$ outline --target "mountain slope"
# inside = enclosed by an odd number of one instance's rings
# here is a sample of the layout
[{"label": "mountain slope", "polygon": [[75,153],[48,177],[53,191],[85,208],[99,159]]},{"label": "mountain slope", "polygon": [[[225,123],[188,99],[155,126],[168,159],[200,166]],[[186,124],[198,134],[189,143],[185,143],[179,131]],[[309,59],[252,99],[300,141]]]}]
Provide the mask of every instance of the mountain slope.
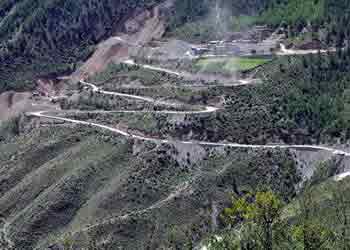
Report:
[{"label": "mountain slope", "polygon": [[[1,45],[0,92],[7,89],[31,89],[34,81],[41,78],[55,78],[63,74],[69,74],[65,90],[46,96],[27,93],[28,97],[21,106],[28,106],[28,112],[0,125],[0,247],[14,245],[17,250],[46,249],[60,249],[64,243],[74,249],[86,249],[92,246],[99,250],[116,249],[191,249],[203,239],[225,228],[220,214],[231,202],[231,195],[239,196],[262,189],[270,189],[287,203],[296,198],[304,183],[318,175],[319,165],[328,167],[327,178],[348,170],[349,162],[346,143],[350,140],[349,97],[349,49],[304,57],[282,56],[248,72],[237,72],[238,77],[253,75],[261,79],[231,79],[226,86],[219,73],[210,76],[215,80],[202,80],[188,71],[179,72],[163,68],[172,63],[180,65],[165,56],[158,66],[151,56],[146,64],[135,55],[140,47],[153,52],[158,44],[164,45],[168,41],[151,41],[162,37],[169,20],[169,33],[174,28],[211,17],[213,6],[219,21],[237,14],[255,14],[264,9],[267,0],[238,1],[234,0],[211,1],[175,0],[175,8],[160,1],[65,0],[0,0],[0,33]],[[16,94],[7,92],[2,98],[12,114]],[[191,50],[193,45],[183,42],[186,52],[192,60]],[[276,13],[289,6],[278,0]],[[204,42],[220,46],[225,42]],[[312,2],[318,6],[324,1]],[[173,54],[177,54],[175,41]],[[249,38],[247,44],[256,40]]]},{"label": "mountain slope", "polygon": [[[287,151],[263,151],[215,148],[179,144],[159,145],[130,140],[104,132],[77,126],[61,126],[57,124],[50,128],[42,126],[27,133],[0,144],[1,152],[0,213],[10,224],[5,228],[6,234],[16,245],[16,249],[28,250],[39,245],[41,250],[50,244],[62,242],[65,237],[75,243],[79,250],[91,241],[95,242],[103,249],[116,249],[120,247],[124,249],[162,249],[166,247],[183,247],[188,242],[196,242],[218,227],[219,222],[212,212],[213,207],[219,211],[229,202],[230,192],[243,192],[253,189],[255,185],[267,185],[288,199],[296,194],[294,187],[300,179],[296,170],[292,154]],[[102,248],[103,241],[109,248]],[[32,127],[39,121],[33,120]]]},{"label": "mountain slope", "polygon": [[[0,92],[8,90],[26,90],[34,88],[35,80],[43,76],[53,78],[58,75],[64,75],[75,70],[80,61],[85,61],[93,51],[96,44],[102,40],[120,32],[128,32],[124,25],[125,21],[143,11],[163,2],[165,0],[145,0],[141,1],[131,0],[124,1],[98,0],[46,0],[42,1],[36,0],[22,0],[18,1],[8,0],[2,0],[0,4]],[[170,29],[207,16],[215,6],[211,1],[203,0],[199,1],[187,0],[178,0],[172,9],[165,11],[164,16],[170,23]],[[227,12],[234,15],[240,13],[250,14],[255,13],[264,6],[267,0],[234,1],[228,0],[218,1],[219,8],[227,9]]]},{"label": "mountain slope", "polygon": [[87,1],[65,0],[47,0],[43,1],[33,0],[27,0],[17,1],[5,0],[0,2],[0,74],[0,92],[9,89],[17,89],[30,88],[36,77],[52,73],[58,74],[72,71],[79,60],[86,59],[94,45],[99,41],[108,37],[117,32],[124,31],[124,22],[135,13],[140,12],[161,2],[153,0],[140,1],[130,0],[126,1],[92,0]]}]

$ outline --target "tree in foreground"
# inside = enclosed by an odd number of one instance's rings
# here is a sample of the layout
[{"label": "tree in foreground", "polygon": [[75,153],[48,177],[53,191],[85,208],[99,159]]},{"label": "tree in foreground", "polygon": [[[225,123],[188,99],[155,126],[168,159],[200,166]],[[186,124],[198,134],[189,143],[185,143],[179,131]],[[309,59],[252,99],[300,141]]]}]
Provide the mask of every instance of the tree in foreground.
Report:
[{"label": "tree in foreground", "polygon": [[318,206],[317,202],[314,201],[312,192],[308,190],[304,194],[299,201],[299,214],[296,223],[292,227],[291,233],[293,238],[296,249],[313,250],[329,249],[329,244],[333,241],[334,237],[334,233],[327,227],[322,223],[319,217],[320,210]]},{"label": "tree in foreground", "polygon": [[344,179],[333,183],[330,187],[332,194],[333,199],[332,200],[332,206],[335,211],[335,224],[339,226],[336,234],[337,246],[339,249],[346,250],[350,250],[350,239],[349,235],[350,229],[350,218],[349,214],[350,204],[350,196],[348,190],[348,186],[347,182],[350,180]]},{"label": "tree in foreground", "polygon": [[242,232],[249,237],[241,237],[240,248],[243,249],[259,249],[273,250],[273,238],[275,233],[278,229],[281,216],[280,217],[283,206],[283,202],[271,191],[264,192],[258,192],[254,195],[249,194],[243,197],[233,201],[232,207],[228,208],[224,210],[224,217],[227,218],[232,225],[239,223],[241,223],[241,232]]}]

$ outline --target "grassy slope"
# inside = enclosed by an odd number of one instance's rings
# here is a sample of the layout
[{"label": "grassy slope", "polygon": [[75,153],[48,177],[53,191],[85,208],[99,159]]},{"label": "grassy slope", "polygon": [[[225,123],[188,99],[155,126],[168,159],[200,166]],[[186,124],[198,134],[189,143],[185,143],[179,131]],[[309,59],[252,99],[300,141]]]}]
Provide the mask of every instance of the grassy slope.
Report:
[{"label": "grassy slope", "polygon": [[[156,146],[151,144],[124,140],[124,138],[82,127],[64,127],[56,126],[49,128],[39,128],[0,143],[1,176],[0,197],[1,214],[6,218],[14,218],[9,231],[12,238],[17,244],[17,249],[27,249],[39,242],[55,241],[62,235],[113,216],[122,215],[144,209],[167,197],[181,187],[188,187],[179,192],[177,198],[170,199],[158,208],[133,215],[128,218],[101,225],[93,229],[86,237],[99,240],[115,233],[108,245],[113,248],[140,249],[182,246],[188,241],[191,234],[198,234],[191,240],[195,241],[209,232],[212,224],[211,217],[211,206],[216,204],[219,208],[229,200],[229,193],[254,189],[257,184],[270,186],[275,191],[284,195],[286,199],[295,195],[294,185],[299,180],[290,154],[285,151],[278,152],[241,150],[217,150],[195,146],[173,145]],[[77,250],[90,240],[84,239],[77,241]],[[189,232],[185,236],[182,232]]]},{"label": "grassy slope", "polygon": [[270,61],[269,59],[257,58],[232,58],[228,59],[224,58],[220,58],[218,59],[201,59],[196,63],[195,67],[198,71],[208,73],[219,73],[230,74],[234,73],[238,71],[244,71],[253,69],[266,63]]},{"label": "grassy slope", "polygon": [[[269,186],[287,200],[295,195],[295,184],[299,181],[294,162],[289,152],[283,151],[220,150],[216,151],[195,146],[173,145],[154,146],[137,142],[128,141],[123,138],[81,127],[71,128],[55,127],[57,128],[40,128],[0,143],[3,176],[0,197],[1,212],[5,217],[19,215],[15,220],[10,230],[11,235],[23,250],[25,246],[47,241],[47,237],[56,239],[62,234],[108,218],[112,215],[116,216],[144,209],[164,199],[187,183],[188,187],[178,193],[178,197],[139,214],[134,214],[124,220],[118,219],[95,228],[87,234],[83,234],[83,240],[77,242],[79,247],[85,244],[88,238],[99,240],[113,232],[113,238],[108,244],[112,249],[119,246],[134,249],[170,247],[182,247],[190,240],[196,242],[210,233],[213,222],[211,218],[212,206],[218,206],[219,211],[229,200],[229,192],[240,193],[255,189],[259,186]],[[270,135],[283,128],[286,115],[284,107],[294,111],[296,101],[312,101],[309,95],[317,98],[325,94],[338,96],[343,93],[345,85],[341,85],[344,74],[332,69],[324,60],[324,70],[330,71],[336,81],[334,86],[325,85],[330,81],[318,82],[317,92],[313,91],[314,84],[306,84],[308,78],[299,71],[303,68],[302,58],[283,58],[267,65],[270,73],[265,76],[272,80],[262,85],[233,89],[226,93],[228,100],[226,110],[216,116],[210,117],[187,117],[185,126],[177,129],[169,134],[177,138],[190,132],[194,139],[260,142],[261,136]],[[166,125],[162,124],[164,117],[154,122],[153,117],[146,116],[144,130],[153,131],[159,126],[164,129]],[[95,77],[106,83],[118,79],[114,72],[126,74],[118,69],[109,69],[108,74]],[[139,117],[135,115],[130,118],[117,116],[113,119],[131,122],[131,126],[138,126]],[[164,81],[167,76],[155,74],[150,77],[140,78],[148,82],[160,76]],[[24,234],[26,231],[35,232],[35,237]],[[329,109],[325,108],[322,115],[328,116]],[[116,80],[115,85],[129,82]],[[129,71],[133,74],[140,71],[136,69]],[[281,109],[275,114],[277,104]],[[296,93],[300,96],[289,98]],[[142,76],[148,72],[142,70]],[[291,69],[287,73],[284,68]],[[297,119],[293,115],[289,119]],[[110,120],[103,117],[103,121]]]}]

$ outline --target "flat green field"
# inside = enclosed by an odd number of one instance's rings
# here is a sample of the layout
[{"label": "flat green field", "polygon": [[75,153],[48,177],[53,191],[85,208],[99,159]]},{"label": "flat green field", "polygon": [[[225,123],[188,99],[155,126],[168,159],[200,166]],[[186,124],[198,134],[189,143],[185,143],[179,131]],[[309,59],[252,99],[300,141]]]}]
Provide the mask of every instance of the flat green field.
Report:
[{"label": "flat green field", "polygon": [[200,59],[195,65],[196,70],[209,73],[233,73],[238,71],[242,71],[252,69],[258,66],[266,63],[270,61],[270,59],[262,58],[240,58],[236,57],[238,58],[214,58]]}]

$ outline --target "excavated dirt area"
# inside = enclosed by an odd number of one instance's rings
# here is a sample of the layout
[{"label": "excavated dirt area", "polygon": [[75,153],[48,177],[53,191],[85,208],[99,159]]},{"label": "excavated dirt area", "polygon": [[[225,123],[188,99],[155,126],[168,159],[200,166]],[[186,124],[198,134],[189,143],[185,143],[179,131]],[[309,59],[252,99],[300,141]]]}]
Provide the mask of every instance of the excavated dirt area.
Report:
[{"label": "excavated dirt area", "polygon": [[137,54],[140,48],[154,39],[156,40],[161,38],[165,31],[165,17],[163,16],[172,6],[174,0],[169,0],[162,4],[150,10],[147,10],[141,13],[136,13],[125,22],[121,32],[117,32],[114,37],[112,37],[105,41],[99,44],[93,56],[81,67],[72,75],[73,82],[76,82],[83,78],[93,75],[104,70],[111,61],[120,62],[133,55]]},{"label": "excavated dirt area", "polygon": [[[123,61],[132,55],[137,53],[141,47],[154,39],[159,39],[165,33],[165,14],[172,6],[174,0],[169,0],[164,3],[149,10],[142,12],[136,12],[125,21],[123,27],[119,28],[115,36],[108,39],[100,43],[91,58],[69,77],[62,77],[66,80],[69,80],[70,84],[76,83],[81,79],[85,78],[90,75],[93,75],[104,70],[111,61]],[[0,94],[0,121],[4,121],[21,113],[37,110],[39,106],[43,107],[41,102],[36,102],[36,96],[48,97],[48,100],[65,94],[65,89],[69,86],[63,80],[59,82],[60,77],[55,79],[45,78],[38,78],[36,84],[36,89],[34,93],[26,92],[22,93],[8,92]],[[45,106],[51,106],[50,102],[45,102]]]}]

